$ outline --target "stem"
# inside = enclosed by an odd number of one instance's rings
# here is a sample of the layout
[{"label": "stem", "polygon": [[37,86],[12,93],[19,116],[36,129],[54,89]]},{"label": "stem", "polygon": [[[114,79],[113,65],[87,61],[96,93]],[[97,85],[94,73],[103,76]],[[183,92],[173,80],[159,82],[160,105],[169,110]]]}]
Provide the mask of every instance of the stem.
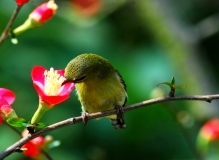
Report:
[{"label": "stem", "polygon": [[41,151],[47,159],[48,160],[53,160],[53,159],[46,151],[42,150]]},{"label": "stem", "polygon": [[48,105],[46,103],[40,102],[39,101],[39,105],[38,108],[34,114],[31,120],[31,124],[35,124],[39,122],[46,111],[50,109]]},{"label": "stem", "polygon": [[[20,140],[16,142],[0,153],[0,159],[2,159],[8,156],[14,152],[15,152],[17,148],[19,148],[27,142],[36,137],[41,135],[58,129],[64,127],[81,122],[83,121],[83,117],[81,116],[78,117],[70,118],[56,123],[49,126],[32,134],[20,139]],[[214,94],[216,95],[200,95],[188,96],[168,97],[157,98],[144,101],[127,106],[124,108],[124,112],[133,110],[144,106],[148,106],[168,101],[188,100],[201,101],[205,101],[210,103],[211,101],[215,99],[219,99],[219,94]],[[104,117],[118,113],[116,109],[112,109],[114,110],[109,110],[104,112],[100,112],[89,114],[88,119],[89,120]]]},{"label": "stem", "polygon": [[9,32],[11,27],[17,16],[19,12],[22,7],[22,4],[21,6],[17,6],[10,19],[8,23],[5,28],[0,37],[0,44],[7,38],[9,37]]},{"label": "stem", "polygon": [[33,26],[30,19],[27,19],[23,24],[15,29],[14,29],[13,33],[16,37],[17,36],[21,34],[27,30],[28,30],[35,27],[36,26]]}]

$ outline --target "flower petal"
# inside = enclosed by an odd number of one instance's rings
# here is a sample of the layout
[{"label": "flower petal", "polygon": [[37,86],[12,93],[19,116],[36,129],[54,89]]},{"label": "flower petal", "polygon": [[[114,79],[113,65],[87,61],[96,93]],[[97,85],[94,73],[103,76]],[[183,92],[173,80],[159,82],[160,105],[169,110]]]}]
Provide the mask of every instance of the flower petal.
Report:
[{"label": "flower petal", "polygon": [[24,5],[26,3],[30,1],[28,0],[16,0],[17,5],[20,6]]},{"label": "flower petal", "polygon": [[61,74],[59,75],[64,76],[64,72],[66,71],[62,70],[56,70],[58,74]]},{"label": "flower petal", "polygon": [[33,22],[34,20],[36,24],[37,23],[42,24],[46,22],[53,17],[56,12],[56,11],[58,7],[55,2],[51,0],[51,1],[46,2],[40,5],[32,11],[30,15],[29,16]]},{"label": "flower petal", "polygon": [[3,122],[3,119],[0,114],[0,124],[4,123]]},{"label": "flower petal", "polygon": [[33,67],[31,74],[32,80],[35,81],[39,82],[40,83],[44,86],[44,80],[45,78],[44,73],[46,69],[46,68],[40,66],[37,66]]},{"label": "flower petal", "polygon": [[10,90],[4,88],[0,88],[0,97],[4,98],[8,103],[10,105],[14,102],[15,98],[15,94]]},{"label": "flower petal", "polygon": [[69,95],[59,96],[59,95],[57,96],[53,96],[41,95],[41,97],[40,97],[42,101],[47,103],[48,104],[50,105],[48,106],[53,106],[62,102],[68,99],[69,97]]},{"label": "flower petal", "polygon": [[63,84],[59,91],[59,95],[61,96],[66,94],[70,94],[70,91],[71,93],[74,88],[74,83],[70,82],[67,82],[69,83],[65,83],[64,86]]}]

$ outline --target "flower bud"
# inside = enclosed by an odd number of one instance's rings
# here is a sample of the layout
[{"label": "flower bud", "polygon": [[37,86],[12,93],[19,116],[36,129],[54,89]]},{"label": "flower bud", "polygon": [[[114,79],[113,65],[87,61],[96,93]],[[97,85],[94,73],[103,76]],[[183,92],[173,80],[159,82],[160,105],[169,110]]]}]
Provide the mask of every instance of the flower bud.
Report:
[{"label": "flower bud", "polygon": [[58,7],[54,1],[52,0],[51,0],[47,2],[42,4],[33,10],[30,14],[27,20],[20,26],[13,30],[12,35],[15,37],[19,35],[25,31],[30,29],[33,28],[42,26],[45,23],[54,16]]},{"label": "flower bud", "polygon": [[5,106],[1,106],[1,111],[5,116],[6,117],[7,117],[14,111],[10,105],[3,105]]},{"label": "flower bud", "polygon": [[40,25],[39,26],[43,24],[53,17],[58,7],[54,1],[52,0],[51,0],[47,2],[42,4],[33,10],[33,11],[29,16],[29,20],[30,18],[32,22],[33,21],[36,25]]},{"label": "flower bud", "polygon": [[15,96],[13,92],[9,90],[4,88],[0,88],[0,114],[1,118],[5,119],[12,118],[17,118],[17,116],[13,108],[10,106],[13,102],[15,98]]}]

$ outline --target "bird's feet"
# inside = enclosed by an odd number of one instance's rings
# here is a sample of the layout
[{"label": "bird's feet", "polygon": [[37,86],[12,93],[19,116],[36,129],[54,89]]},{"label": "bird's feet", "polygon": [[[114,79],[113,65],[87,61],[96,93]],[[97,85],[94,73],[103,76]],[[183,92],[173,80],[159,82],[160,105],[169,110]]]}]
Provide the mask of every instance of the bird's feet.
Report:
[{"label": "bird's feet", "polygon": [[82,120],[85,126],[86,124],[87,126],[88,120],[88,116],[90,115],[86,112],[82,112],[82,116],[81,114],[82,118]]},{"label": "bird's feet", "polygon": [[115,109],[118,111],[116,113],[118,118],[123,118],[124,113],[124,109],[123,106],[121,106],[117,105]]}]

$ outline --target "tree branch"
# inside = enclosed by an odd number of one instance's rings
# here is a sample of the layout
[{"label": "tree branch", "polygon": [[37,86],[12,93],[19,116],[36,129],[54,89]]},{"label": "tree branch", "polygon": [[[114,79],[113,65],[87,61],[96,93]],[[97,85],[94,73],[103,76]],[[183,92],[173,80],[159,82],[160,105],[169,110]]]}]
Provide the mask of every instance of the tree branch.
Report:
[{"label": "tree branch", "polygon": [[[38,131],[31,135],[30,134],[26,137],[22,138],[18,141],[0,153],[0,159],[2,159],[8,156],[24,145],[26,143],[32,139],[43,134],[56,130],[63,127],[82,122],[82,117],[80,116],[78,117],[70,118],[48,126],[47,127],[43,129]],[[210,103],[210,102],[215,99],[219,99],[219,94],[214,94],[216,95],[200,95],[188,96],[168,97],[157,98],[144,101],[127,106],[124,109],[125,112],[128,111],[136,109],[144,106],[148,106],[168,101],[186,100],[205,101]],[[89,114],[88,119],[89,120],[104,117],[110,115],[116,114],[117,111],[115,109],[113,110],[106,111],[104,112],[100,112]]]},{"label": "tree branch", "polygon": [[21,6],[17,6],[17,7],[11,17],[7,25],[2,33],[0,37],[0,44],[9,36],[9,32],[11,27],[19,12],[22,7],[22,4]]}]

